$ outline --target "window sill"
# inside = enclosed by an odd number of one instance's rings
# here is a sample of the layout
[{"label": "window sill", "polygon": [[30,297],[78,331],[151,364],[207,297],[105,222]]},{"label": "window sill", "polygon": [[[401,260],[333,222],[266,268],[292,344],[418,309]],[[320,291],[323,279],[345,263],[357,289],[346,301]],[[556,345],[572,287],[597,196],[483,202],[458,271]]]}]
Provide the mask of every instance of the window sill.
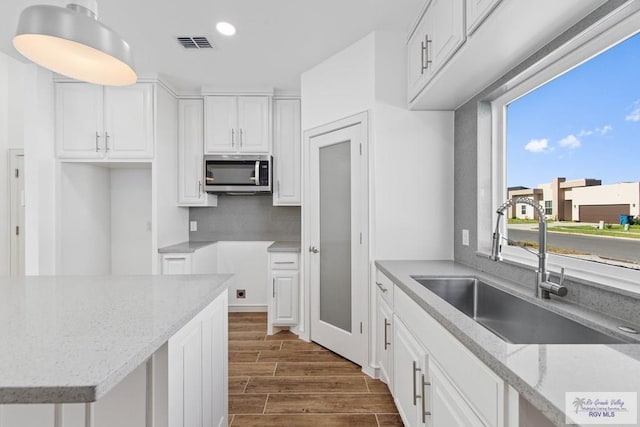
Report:
[{"label": "window sill", "polygon": [[[599,263],[553,254],[548,254],[547,269],[554,276],[559,275],[561,267],[565,267],[565,279],[585,284],[594,287],[633,298],[640,299],[640,270],[633,269]],[[525,251],[514,248],[506,248],[502,250],[503,263],[517,267],[533,270],[537,269],[538,263],[537,257],[533,254],[529,254]],[[488,259],[489,253],[477,250],[476,255],[481,258]]]}]

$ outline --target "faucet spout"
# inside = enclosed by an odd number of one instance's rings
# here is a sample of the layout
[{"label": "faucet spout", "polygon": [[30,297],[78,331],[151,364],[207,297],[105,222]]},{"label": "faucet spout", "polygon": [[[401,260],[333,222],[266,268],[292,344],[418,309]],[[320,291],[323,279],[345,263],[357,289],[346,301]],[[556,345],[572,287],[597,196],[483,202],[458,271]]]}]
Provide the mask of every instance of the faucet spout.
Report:
[{"label": "faucet spout", "polygon": [[556,295],[563,296],[567,294],[567,289],[562,284],[562,280],[559,285],[549,282],[549,274],[547,270],[547,225],[545,219],[545,213],[541,206],[532,199],[528,198],[513,198],[506,200],[496,211],[497,215],[496,226],[492,238],[492,247],[490,259],[494,261],[501,261],[501,242],[504,238],[501,233],[500,225],[505,210],[514,205],[519,204],[526,204],[533,207],[537,212],[539,221],[538,232],[538,268],[536,272],[536,277],[535,296],[539,298],[550,299],[550,292]]}]

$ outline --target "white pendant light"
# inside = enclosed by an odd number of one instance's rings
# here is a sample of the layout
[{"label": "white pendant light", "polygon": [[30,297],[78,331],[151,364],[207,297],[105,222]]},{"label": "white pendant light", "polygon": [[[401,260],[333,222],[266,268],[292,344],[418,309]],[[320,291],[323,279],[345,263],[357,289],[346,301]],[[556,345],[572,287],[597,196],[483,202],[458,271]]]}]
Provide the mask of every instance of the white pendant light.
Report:
[{"label": "white pendant light", "polygon": [[120,86],[136,83],[137,77],[132,65],[131,47],[112,30],[97,21],[97,0],[74,0],[65,8],[48,5],[39,5],[27,7],[21,14],[13,44],[20,53],[32,61],[57,73],[76,79],[101,85]]}]

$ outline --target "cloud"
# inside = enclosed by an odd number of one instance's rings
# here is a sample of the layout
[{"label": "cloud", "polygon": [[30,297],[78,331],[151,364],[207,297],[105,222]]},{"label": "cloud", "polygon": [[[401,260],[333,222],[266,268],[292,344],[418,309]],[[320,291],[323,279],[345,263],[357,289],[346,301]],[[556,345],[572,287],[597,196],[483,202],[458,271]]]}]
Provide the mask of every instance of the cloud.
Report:
[{"label": "cloud", "polygon": [[537,153],[544,152],[548,150],[548,141],[545,137],[545,139],[533,139],[528,142],[525,146],[524,148],[528,151],[533,153]]},{"label": "cloud", "polygon": [[640,122],[640,107],[638,107],[626,116],[625,119],[627,121],[636,122]]},{"label": "cloud", "polygon": [[574,135],[578,138],[580,138],[594,135],[595,134],[601,136],[603,136],[613,131],[613,127],[612,126],[607,124],[601,127],[596,127],[595,129],[591,130],[582,130],[576,135]]},{"label": "cloud", "polygon": [[575,135],[571,134],[559,141],[559,146],[572,149],[576,149],[582,146],[580,141]]}]

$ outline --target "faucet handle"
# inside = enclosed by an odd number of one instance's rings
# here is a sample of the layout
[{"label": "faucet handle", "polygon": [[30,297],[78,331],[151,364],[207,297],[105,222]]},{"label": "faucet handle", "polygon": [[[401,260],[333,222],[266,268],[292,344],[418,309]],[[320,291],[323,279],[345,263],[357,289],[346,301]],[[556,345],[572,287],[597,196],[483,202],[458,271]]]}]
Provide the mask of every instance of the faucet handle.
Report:
[{"label": "faucet handle", "polygon": [[561,267],[560,271],[559,286],[563,286],[564,279],[565,275],[565,268],[563,267]]}]

